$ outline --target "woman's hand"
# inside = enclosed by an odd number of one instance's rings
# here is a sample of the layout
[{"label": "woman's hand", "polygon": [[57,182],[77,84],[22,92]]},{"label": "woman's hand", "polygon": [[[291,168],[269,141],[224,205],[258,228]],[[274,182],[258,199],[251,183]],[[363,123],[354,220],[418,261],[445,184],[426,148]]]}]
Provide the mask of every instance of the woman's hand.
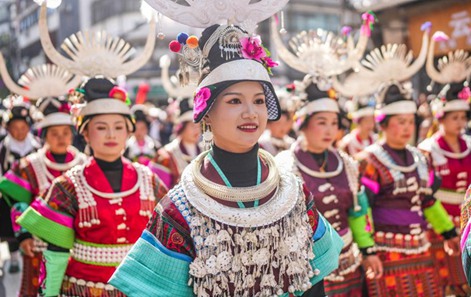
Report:
[{"label": "woman's hand", "polygon": [[458,236],[455,237],[444,241],[444,249],[447,254],[451,256],[452,255],[461,253],[460,252],[460,241]]},{"label": "woman's hand", "polygon": [[368,256],[364,256],[364,258],[362,262],[362,265],[365,271],[365,273],[368,279],[378,279],[382,277],[383,273],[383,268],[382,263],[378,256],[376,255],[370,255]]},{"label": "woman's hand", "polygon": [[32,238],[30,238],[23,240],[20,244],[20,248],[25,255],[29,257],[34,257],[33,246],[34,248],[34,242]]}]

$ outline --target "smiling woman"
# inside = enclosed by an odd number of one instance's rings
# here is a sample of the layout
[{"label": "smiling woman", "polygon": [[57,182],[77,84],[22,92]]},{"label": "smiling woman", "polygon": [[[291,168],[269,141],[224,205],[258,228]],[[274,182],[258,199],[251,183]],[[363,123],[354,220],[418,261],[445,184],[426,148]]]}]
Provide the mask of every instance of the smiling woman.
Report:
[{"label": "smiling woman", "polygon": [[324,296],[322,279],[337,267],[342,241],[326,220],[317,211],[312,196],[302,185],[294,175],[277,167],[272,156],[258,147],[258,141],[268,122],[280,118],[280,107],[269,77],[269,69],[276,64],[269,57],[258,36],[250,36],[238,26],[215,25],[204,30],[198,45],[204,56],[205,71],[194,99],[193,120],[203,125],[203,139],[211,146],[186,167],[179,182],[157,206],[147,228],[113,277],[110,283],[129,296],[294,296]]},{"label": "smiling woman", "polygon": [[[126,103],[127,94],[110,80],[102,78],[91,78],[72,94],[84,100],[85,104],[78,115],[78,128],[93,151],[93,155],[85,164],[74,167],[65,174],[54,180],[49,191],[32,203],[18,220],[19,224],[33,234],[48,243],[48,247],[44,254],[47,276],[43,285],[45,296],[90,296],[94,295],[119,297],[124,295],[106,283],[144,228],[157,201],[167,192],[161,182],[148,168],[136,163],[132,163],[121,156],[124,150],[127,138],[134,129],[134,124],[129,108]],[[73,247],[73,254],[68,253]]]}]

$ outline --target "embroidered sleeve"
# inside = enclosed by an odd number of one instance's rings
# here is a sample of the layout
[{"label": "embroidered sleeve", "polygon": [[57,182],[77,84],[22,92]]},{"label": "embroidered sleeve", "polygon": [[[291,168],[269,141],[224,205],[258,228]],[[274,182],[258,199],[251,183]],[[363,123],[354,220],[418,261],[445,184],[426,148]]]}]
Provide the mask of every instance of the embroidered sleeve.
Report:
[{"label": "embroidered sleeve", "polygon": [[11,168],[0,180],[0,191],[10,205],[16,202],[23,202],[29,204],[36,195],[38,195],[38,188],[34,173],[33,171],[24,158],[19,162],[15,162]]},{"label": "embroidered sleeve", "polygon": [[379,173],[373,163],[368,161],[363,161],[364,165],[364,169],[361,171],[362,173],[360,180],[361,183],[364,187],[366,196],[367,196],[371,206],[372,206],[376,195],[379,194],[380,188],[380,177]]},{"label": "embroidered sleeve", "polygon": [[147,230],[156,237],[156,238],[163,246],[172,251],[189,256],[194,259],[195,255],[195,252],[190,234],[189,227],[179,211],[168,196],[165,196],[159,203],[155,209],[153,214],[147,226]]},{"label": "embroidered sleeve", "polygon": [[156,175],[154,175],[153,183],[153,187],[156,200],[157,203],[167,194],[168,190],[168,189],[164,182]]},{"label": "embroidered sleeve", "polygon": [[40,197],[35,200],[19,218],[17,222],[31,233],[37,236],[47,242],[66,249],[72,249],[75,235],[73,224],[78,208],[75,191],[72,184],[63,176],[58,178],[54,181],[52,186],[44,199]]},{"label": "embroidered sleeve", "polygon": [[172,172],[172,159],[168,152],[161,148],[157,153],[152,162],[149,163],[149,166],[154,173],[160,178],[167,188],[171,188],[175,183],[175,179]]},{"label": "embroidered sleeve", "polygon": [[304,195],[306,198],[306,207],[307,213],[309,220],[310,225],[314,233],[315,234],[318,227],[319,219],[319,214],[315,205],[314,198],[312,194],[307,188],[304,183],[303,185],[303,189]]}]

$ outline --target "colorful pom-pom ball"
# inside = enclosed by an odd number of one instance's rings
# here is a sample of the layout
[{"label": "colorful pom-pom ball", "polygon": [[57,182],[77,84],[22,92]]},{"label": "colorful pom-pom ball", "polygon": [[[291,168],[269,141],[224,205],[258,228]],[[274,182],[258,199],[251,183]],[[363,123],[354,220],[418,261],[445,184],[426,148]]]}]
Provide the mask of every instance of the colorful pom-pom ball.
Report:
[{"label": "colorful pom-pom ball", "polygon": [[189,48],[193,49],[198,47],[198,38],[195,36],[191,36],[187,38],[186,44],[187,44]]},{"label": "colorful pom-pom ball", "polygon": [[182,46],[181,45],[177,40],[174,40],[169,43],[169,49],[173,52],[178,53],[181,49]]},{"label": "colorful pom-pom ball", "polygon": [[186,43],[189,36],[187,33],[182,32],[177,35],[177,40],[180,44],[184,44]]}]

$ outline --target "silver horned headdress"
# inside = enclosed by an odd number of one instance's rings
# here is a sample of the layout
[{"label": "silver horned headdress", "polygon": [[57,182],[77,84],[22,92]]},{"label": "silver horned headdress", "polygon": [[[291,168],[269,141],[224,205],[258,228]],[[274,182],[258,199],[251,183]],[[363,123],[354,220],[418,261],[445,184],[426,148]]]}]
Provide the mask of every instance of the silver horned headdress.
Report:
[{"label": "silver horned headdress", "polygon": [[28,69],[20,78],[16,84],[7,71],[7,68],[3,56],[0,52],[0,73],[5,84],[11,93],[26,97],[32,100],[36,100],[40,98],[51,97],[57,97],[66,95],[70,89],[77,87],[81,81],[81,76],[75,76],[64,69],[52,64],[46,64],[33,67]]},{"label": "silver horned headdress", "polygon": [[310,75],[314,80],[323,81],[329,80],[333,76],[338,75],[350,69],[357,68],[366,48],[371,32],[371,27],[375,19],[373,13],[367,13],[362,16],[365,21],[362,28],[359,39],[356,45],[351,35],[349,34],[351,30],[343,30],[345,34],[345,38],[337,35],[332,32],[320,29],[315,30],[303,31],[291,38],[289,42],[290,49],[287,48],[283,42],[275,21],[272,21],[272,31],[274,43],[279,56],[288,66],[301,72]]},{"label": "silver horned headdress", "polygon": [[428,53],[426,68],[427,73],[432,81],[440,84],[459,83],[469,79],[471,75],[471,58],[468,52],[462,49],[451,51],[446,55],[442,57],[438,60],[438,67],[435,69],[434,62],[434,57],[435,43],[449,39],[442,31],[438,31],[433,34]]},{"label": "silver horned headdress", "polygon": [[62,67],[75,74],[89,77],[93,77],[97,75],[102,75],[109,78],[115,78],[121,75],[127,75],[136,71],[144,65],[152,55],[155,44],[156,34],[156,24],[154,16],[151,18],[149,31],[144,49],[137,57],[131,58],[135,51],[133,47],[123,39],[109,36],[105,31],[80,31],[70,36],[62,43],[61,48],[67,53],[68,57],[64,56],[55,49],[48,32],[46,0],[41,4],[39,23],[40,37],[41,43],[46,54],[52,62]]},{"label": "silver horned headdress", "polygon": [[405,92],[410,92],[408,85],[403,83],[408,81],[413,75],[419,71],[424,64],[426,59],[429,40],[430,22],[422,25],[423,34],[421,51],[414,62],[413,53],[405,44],[387,44],[373,50],[362,60],[357,72],[354,72],[347,77],[344,82],[339,82],[335,76],[333,79],[333,88],[344,96],[350,97],[357,96],[364,96],[376,93],[382,94],[390,85],[396,85]]}]

